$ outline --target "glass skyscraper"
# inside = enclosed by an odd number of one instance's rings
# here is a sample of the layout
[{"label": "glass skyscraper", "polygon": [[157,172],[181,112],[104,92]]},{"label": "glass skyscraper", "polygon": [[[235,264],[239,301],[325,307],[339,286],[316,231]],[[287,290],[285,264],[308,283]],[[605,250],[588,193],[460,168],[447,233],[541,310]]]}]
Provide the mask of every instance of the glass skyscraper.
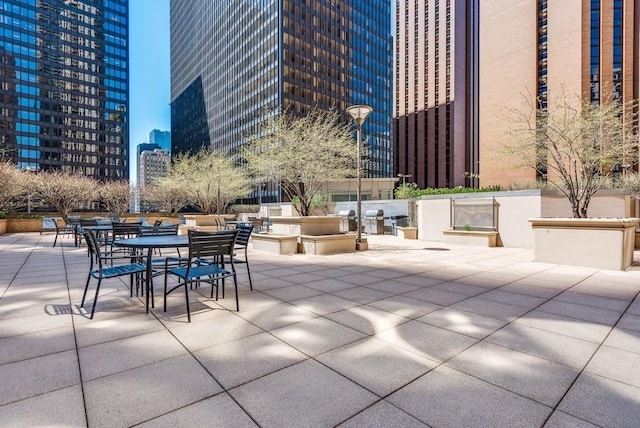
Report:
[{"label": "glass skyscraper", "polygon": [[170,131],[162,131],[157,129],[153,129],[149,134],[149,143],[154,144],[158,146],[163,150],[167,152],[171,152],[171,135]]},{"label": "glass skyscraper", "polygon": [[0,149],[21,168],[36,170],[57,169],[101,178],[128,179],[128,0],[0,0]]},{"label": "glass skyscraper", "polygon": [[210,144],[217,149],[233,152],[241,145],[244,137],[258,131],[260,123],[268,112],[284,110],[292,114],[302,115],[316,107],[324,109],[335,108],[343,112],[345,121],[350,120],[344,109],[353,104],[369,104],[375,109],[364,127],[368,151],[367,175],[371,177],[389,177],[391,173],[392,43],[390,24],[390,2],[386,0],[365,1],[355,0],[171,0],[171,92],[172,148],[174,152],[193,151]]}]

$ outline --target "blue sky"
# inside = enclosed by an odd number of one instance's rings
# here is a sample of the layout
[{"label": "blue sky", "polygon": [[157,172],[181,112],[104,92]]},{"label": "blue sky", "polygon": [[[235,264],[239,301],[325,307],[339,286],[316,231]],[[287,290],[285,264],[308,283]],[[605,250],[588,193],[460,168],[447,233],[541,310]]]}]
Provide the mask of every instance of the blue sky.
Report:
[{"label": "blue sky", "polygon": [[129,0],[130,10],[129,36],[130,46],[129,54],[130,90],[130,179],[135,182],[136,176],[136,166],[135,151],[138,144],[148,141],[149,132],[153,129],[170,130],[170,63],[169,40],[169,0]]}]

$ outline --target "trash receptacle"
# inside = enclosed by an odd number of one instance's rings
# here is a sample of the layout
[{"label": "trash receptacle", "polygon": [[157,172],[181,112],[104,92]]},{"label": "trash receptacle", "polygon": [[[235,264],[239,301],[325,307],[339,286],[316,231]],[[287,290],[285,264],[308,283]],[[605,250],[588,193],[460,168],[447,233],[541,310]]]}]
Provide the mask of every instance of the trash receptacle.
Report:
[{"label": "trash receptacle", "polygon": [[365,233],[373,235],[374,234],[384,234],[384,215],[383,210],[379,209],[380,210],[369,210],[365,211],[364,216]]},{"label": "trash receptacle", "polygon": [[408,216],[406,215],[397,215],[395,216],[391,216],[390,219],[391,219],[393,235],[397,237],[397,227],[404,227],[408,225]]},{"label": "trash receptacle", "polygon": [[341,232],[349,232],[356,231],[356,227],[355,210],[342,210],[338,212],[338,216],[342,217],[341,224],[340,228]]}]

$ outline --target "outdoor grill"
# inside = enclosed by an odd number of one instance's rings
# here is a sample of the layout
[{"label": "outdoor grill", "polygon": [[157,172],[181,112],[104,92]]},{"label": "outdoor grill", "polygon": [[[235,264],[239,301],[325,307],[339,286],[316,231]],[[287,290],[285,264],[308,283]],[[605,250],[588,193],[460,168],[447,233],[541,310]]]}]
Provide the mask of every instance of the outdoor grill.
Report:
[{"label": "outdoor grill", "polygon": [[390,216],[392,227],[393,235],[397,237],[397,227],[404,227],[408,225],[408,216],[406,215],[396,215],[394,216]]},{"label": "outdoor grill", "polygon": [[340,228],[341,232],[351,232],[356,231],[356,219],[355,210],[339,210],[338,214],[342,219]]},{"label": "outdoor grill", "polygon": [[380,209],[378,210],[368,210],[364,212],[364,217],[363,221],[365,226],[365,233],[373,235],[374,234],[384,234],[384,211]]}]

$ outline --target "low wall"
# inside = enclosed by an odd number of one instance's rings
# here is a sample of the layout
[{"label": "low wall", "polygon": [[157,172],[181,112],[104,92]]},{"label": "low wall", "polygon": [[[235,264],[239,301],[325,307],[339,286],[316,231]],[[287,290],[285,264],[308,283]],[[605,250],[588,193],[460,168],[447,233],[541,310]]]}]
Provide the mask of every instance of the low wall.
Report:
[{"label": "low wall", "polygon": [[[450,199],[477,198],[489,198],[494,197],[499,205],[498,214],[498,231],[503,247],[528,248],[534,248],[534,233],[528,219],[544,217],[563,217],[572,216],[571,209],[568,199],[557,191],[549,190],[530,190],[526,191],[494,192],[429,196],[422,197],[416,202],[417,208],[418,239],[434,241],[444,241],[443,230],[450,229]],[[591,217],[629,217],[635,215],[635,204],[631,197],[620,191],[610,190],[600,192],[592,198],[588,212]]]},{"label": "low wall", "polygon": [[286,235],[319,235],[340,234],[341,217],[320,216],[296,217],[287,217],[275,216],[270,218],[271,223],[271,229],[273,234]]}]

